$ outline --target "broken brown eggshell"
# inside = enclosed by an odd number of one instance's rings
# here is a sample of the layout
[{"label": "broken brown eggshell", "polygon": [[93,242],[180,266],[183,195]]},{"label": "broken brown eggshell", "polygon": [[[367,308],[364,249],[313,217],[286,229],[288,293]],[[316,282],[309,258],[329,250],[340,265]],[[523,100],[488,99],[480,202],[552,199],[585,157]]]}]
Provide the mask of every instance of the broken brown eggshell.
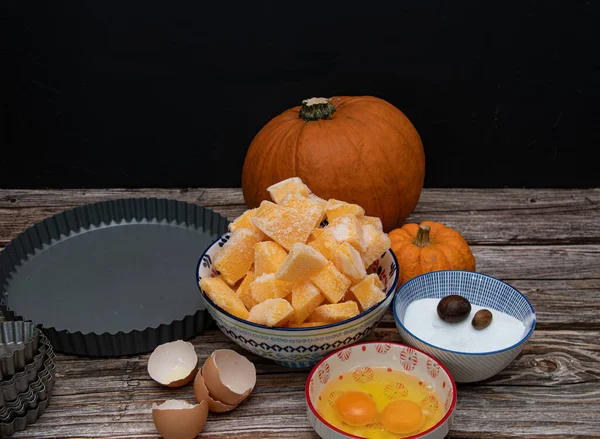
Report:
[{"label": "broken brown eggshell", "polygon": [[236,406],[246,399],[253,389],[256,383],[256,370],[254,364],[243,356],[232,350],[222,349],[213,352],[206,360],[201,370],[201,373],[205,384],[211,396],[225,405]]},{"label": "broken brown eggshell", "polygon": [[208,415],[209,407],[207,401],[202,401],[198,404],[190,404],[181,400],[168,400],[159,405],[153,403],[152,410],[152,415],[154,424],[159,434],[166,439],[191,439],[196,437],[205,427]]},{"label": "broken brown eggshell", "polygon": [[191,382],[194,378],[198,370],[198,357],[192,344],[181,340],[166,343],[158,346],[151,354],[148,363],[148,373],[152,379],[162,385],[170,387],[179,387]]},{"label": "broken brown eggshell", "polygon": [[203,377],[201,371],[196,375],[194,382],[194,394],[196,401],[200,402],[204,401],[207,402],[209,410],[216,413],[223,413],[228,412],[236,408],[238,405],[228,405],[221,402],[212,398],[206,385]]}]

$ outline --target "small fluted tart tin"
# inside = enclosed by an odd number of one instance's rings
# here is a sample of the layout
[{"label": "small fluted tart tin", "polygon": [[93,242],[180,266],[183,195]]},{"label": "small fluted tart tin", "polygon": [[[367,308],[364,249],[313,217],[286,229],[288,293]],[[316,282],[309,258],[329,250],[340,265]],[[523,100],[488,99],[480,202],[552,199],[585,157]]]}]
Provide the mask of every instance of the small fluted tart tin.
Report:
[{"label": "small fluted tart tin", "polygon": [[32,321],[10,321],[0,323],[0,381],[17,373],[24,370],[26,365],[33,361],[33,357],[38,353],[38,347],[40,336],[40,331]]},{"label": "small fluted tart tin", "polygon": [[121,356],[150,352],[160,344],[178,339],[189,339],[201,332],[212,322],[198,291],[194,274],[198,258],[208,246],[227,230],[228,220],[214,211],[195,204],[165,199],[141,198],[112,200],[83,206],[54,215],[29,228],[12,240],[0,254],[0,288],[2,295],[0,305],[6,318],[10,320],[28,319],[36,322],[51,342],[56,351],[75,355],[98,356]]},{"label": "small fluted tart tin", "polygon": [[54,361],[55,355],[48,339],[42,335],[39,352],[34,357],[33,361],[25,366],[25,370],[17,373],[9,378],[0,381],[0,407],[10,404],[19,399],[19,395],[25,394],[30,390],[30,386],[39,379],[44,377],[50,372],[54,377],[55,366]]}]

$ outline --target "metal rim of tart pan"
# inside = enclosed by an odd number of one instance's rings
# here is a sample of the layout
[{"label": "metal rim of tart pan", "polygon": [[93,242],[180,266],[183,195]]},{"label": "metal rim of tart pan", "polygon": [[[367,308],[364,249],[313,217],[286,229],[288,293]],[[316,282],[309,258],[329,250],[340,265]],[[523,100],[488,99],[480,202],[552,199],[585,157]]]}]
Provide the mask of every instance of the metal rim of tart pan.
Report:
[{"label": "metal rim of tart pan", "polygon": [[15,434],[15,432],[25,430],[29,425],[34,424],[45,411],[49,403],[51,395],[51,391],[44,399],[39,400],[36,408],[25,412],[25,414],[19,417],[14,418],[13,420],[7,423],[0,423],[0,436],[11,436]]},{"label": "metal rim of tart pan", "polygon": [[6,376],[11,376],[20,371],[24,370],[26,365],[32,361],[34,356],[38,353],[40,335],[40,331],[32,321],[9,321],[0,323],[0,381]]},{"label": "metal rim of tart pan", "polygon": [[210,209],[195,204],[173,200],[153,198],[136,198],[105,201],[82,206],[49,217],[27,229],[11,241],[0,254],[0,290],[2,294],[0,305],[7,320],[32,320],[42,329],[56,351],[76,355],[109,357],[148,353],[160,344],[179,339],[189,339],[200,333],[212,323],[196,285],[195,270],[199,255],[220,236],[227,231],[228,219]]},{"label": "metal rim of tart pan", "polygon": [[55,355],[49,341],[44,337],[42,341],[42,346],[39,353],[36,357],[36,362],[28,364],[25,370],[17,373],[9,379],[0,382],[0,418],[2,415],[2,408],[5,406],[13,406],[18,404],[19,399],[27,398],[27,394],[33,387],[35,391],[35,386],[38,379],[44,380],[51,376],[50,386],[53,385],[55,373],[55,362],[54,364]]}]

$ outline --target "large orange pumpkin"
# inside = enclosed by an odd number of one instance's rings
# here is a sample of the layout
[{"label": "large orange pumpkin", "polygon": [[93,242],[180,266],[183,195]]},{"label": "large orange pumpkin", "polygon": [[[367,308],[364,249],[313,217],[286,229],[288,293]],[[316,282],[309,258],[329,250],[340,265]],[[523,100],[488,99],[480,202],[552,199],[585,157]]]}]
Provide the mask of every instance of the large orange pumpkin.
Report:
[{"label": "large orange pumpkin", "polygon": [[257,207],[262,200],[269,199],[268,186],[291,177],[300,177],[315,194],[324,199],[334,198],[361,205],[368,215],[380,217],[386,232],[400,225],[416,206],[423,186],[425,167],[424,151],[420,137],[414,126],[403,113],[391,104],[379,98],[365,96],[355,97],[314,98],[303,101],[302,105],[287,110],[267,123],[256,136],[250,146],[243,166],[242,185],[245,201],[249,208]]},{"label": "large orange pumpkin", "polygon": [[391,241],[391,247],[398,260],[400,276],[399,285],[403,284],[414,277],[424,273],[441,270],[460,270],[475,271],[476,267],[475,259],[469,246],[460,233],[453,229],[448,227],[441,223],[429,221],[425,221],[418,224],[406,224],[401,228],[391,231],[388,235]]}]

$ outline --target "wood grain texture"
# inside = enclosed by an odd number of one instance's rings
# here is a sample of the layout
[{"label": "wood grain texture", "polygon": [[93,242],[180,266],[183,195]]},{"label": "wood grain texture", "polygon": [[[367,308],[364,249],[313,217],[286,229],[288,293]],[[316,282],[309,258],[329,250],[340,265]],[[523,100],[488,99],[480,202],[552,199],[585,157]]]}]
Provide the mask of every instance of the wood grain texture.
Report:
[{"label": "wood grain texture", "polygon": [[[522,354],[506,369],[485,382],[460,386],[454,426],[448,438],[583,438],[600,437],[600,320],[600,189],[574,190],[511,190],[424,189],[419,205],[408,221],[439,220],[461,231],[473,248],[480,271],[504,279],[528,296],[536,310],[538,325]],[[35,424],[14,436],[22,438],[89,437],[127,438],[134,437],[157,437],[151,418],[150,405],[168,398],[180,398],[193,402],[192,385],[179,389],[166,389],[153,382],[146,372],[148,355],[107,359],[91,359],[58,354],[57,378],[53,399],[45,415]],[[250,398],[233,412],[221,415],[211,414],[202,438],[317,438],[306,419],[303,390],[308,372],[287,369],[243,351],[216,329],[212,329],[192,340],[202,362],[214,349],[229,348],[246,354],[257,366],[258,376],[257,386]],[[107,190],[0,190],[0,248],[22,230],[47,216],[79,205],[103,200],[132,197],[155,197],[172,198],[206,205],[233,219],[245,210],[240,189],[147,189],[133,190],[111,189]],[[392,314],[388,312],[371,338],[400,342]]]},{"label": "wood grain texture", "polygon": [[[600,357],[599,332],[555,331],[535,331],[522,354],[505,371],[483,383],[459,386],[459,397],[452,437],[501,437],[505,436],[544,437],[546,423],[554,424],[551,431],[555,434],[585,435],[600,427],[596,406],[600,403],[600,370],[596,367]],[[177,389],[164,388],[150,379],[146,370],[148,355],[91,361],[87,359],[61,355],[57,363],[57,378],[52,402],[46,414],[35,424],[14,437],[32,438],[51,437],[155,437],[150,411],[151,404],[171,397],[193,401],[192,385]],[[308,372],[289,370],[241,350],[218,331],[211,330],[193,340],[201,365],[214,349],[229,348],[241,352],[256,364],[258,376],[256,388],[248,400],[231,413],[219,415],[212,413],[202,437],[254,437],[258,434],[265,438],[297,437],[316,438],[305,417],[304,387]],[[401,340],[394,329],[378,328],[370,339]],[[576,425],[557,422],[568,407],[570,413],[577,413]]]},{"label": "wood grain texture", "polygon": [[[496,245],[519,244],[584,244],[600,243],[600,189],[574,190],[535,190],[515,189],[507,190],[455,189],[451,190],[425,189],[414,212],[406,221],[411,222],[426,220],[440,221],[460,231],[471,244]],[[5,190],[0,192],[0,244],[4,244],[22,230],[49,215],[83,204],[112,199],[138,197],[154,197],[175,199],[205,205],[232,219],[244,212],[245,206],[240,189],[109,189],[91,190]]]}]

